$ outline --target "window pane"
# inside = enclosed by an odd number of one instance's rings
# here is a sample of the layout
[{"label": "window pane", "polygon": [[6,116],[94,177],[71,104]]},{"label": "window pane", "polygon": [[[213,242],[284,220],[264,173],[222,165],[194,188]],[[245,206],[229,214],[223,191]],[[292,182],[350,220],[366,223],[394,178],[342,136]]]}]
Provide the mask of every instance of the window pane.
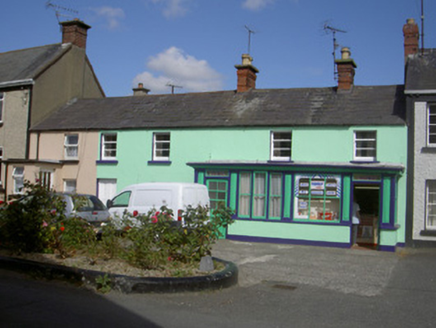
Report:
[{"label": "window pane", "polygon": [[253,209],[253,216],[257,217],[261,217],[265,216],[265,206],[266,178],[266,174],[264,173],[255,173],[254,182],[254,186]]},{"label": "window pane", "polygon": [[282,175],[278,174],[272,174],[270,179],[271,179],[270,185],[269,208],[269,216],[272,217],[281,217],[281,213],[282,199],[281,194],[282,194],[281,190],[282,184]]},{"label": "window pane", "polygon": [[115,207],[126,207],[128,206],[131,192],[127,192],[120,194],[120,195],[113,199],[113,204],[111,204]]},{"label": "window pane", "polygon": [[66,144],[69,145],[77,145],[78,143],[78,135],[67,135],[66,138]]},{"label": "window pane", "polygon": [[241,173],[240,175],[239,192],[239,215],[242,216],[249,216],[250,214],[250,210],[251,188],[251,174],[249,173]]}]

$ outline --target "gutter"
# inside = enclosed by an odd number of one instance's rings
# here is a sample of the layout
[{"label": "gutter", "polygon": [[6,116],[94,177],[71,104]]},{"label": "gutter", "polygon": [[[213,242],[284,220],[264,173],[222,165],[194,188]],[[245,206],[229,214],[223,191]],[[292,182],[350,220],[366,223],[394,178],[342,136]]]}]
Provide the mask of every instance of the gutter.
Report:
[{"label": "gutter", "polygon": [[428,94],[436,94],[436,89],[425,89],[423,90],[406,90],[403,92],[407,95],[420,94],[430,95]]},{"label": "gutter", "polygon": [[0,82],[0,88],[11,87],[21,86],[28,85],[34,85],[34,83],[35,83],[33,79],[24,79],[20,80],[10,81],[4,82]]}]

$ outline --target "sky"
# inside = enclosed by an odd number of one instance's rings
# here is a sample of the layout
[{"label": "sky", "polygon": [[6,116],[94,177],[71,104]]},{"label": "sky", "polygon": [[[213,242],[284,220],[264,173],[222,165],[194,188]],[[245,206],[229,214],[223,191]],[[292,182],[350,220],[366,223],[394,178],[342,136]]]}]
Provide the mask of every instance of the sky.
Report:
[{"label": "sky", "polygon": [[[350,47],[351,55],[356,64],[355,85],[379,85],[402,84],[404,80],[403,35],[402,28],[408,18],[415,18],[421,30],[421,0],[122,0],[10,0],[3,3],[0,24],[2,32],[1,52],[52,44],[62,42],[58,22],[78,18],[92,27],[88,32],[87,54],[107,97],[129,96],[133,93],[132,89],[141,83],[153,94],[172,93],[169,84],[176,85],[175,93],[236,90],[236,70],[234,66],[242,62],[241,55],[249,52],[253,59],[253,64],[258,70],[256,89],[316,87],[335,87],[333,59],[333,33],[326,26],[340,30],[335,33],[337,45],[335,53],[339,59],[341,47]],[[436,48],[436,0],[424,0],[424,48]]]}]

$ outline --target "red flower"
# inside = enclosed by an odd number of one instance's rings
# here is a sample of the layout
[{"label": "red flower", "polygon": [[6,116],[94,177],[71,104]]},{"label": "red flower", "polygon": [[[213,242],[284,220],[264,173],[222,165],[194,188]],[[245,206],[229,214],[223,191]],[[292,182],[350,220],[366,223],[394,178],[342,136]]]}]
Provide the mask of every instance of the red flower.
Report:
[{"label": "red flower", "polygon": [[170,261],[172,261],[172,257],[170,256],[168,256],[167,260]]},{"label": "red flower", "polygon": [[61,231],[64,231],[65,229],[64,225],[63,227],[62,225],[60,228]]}]

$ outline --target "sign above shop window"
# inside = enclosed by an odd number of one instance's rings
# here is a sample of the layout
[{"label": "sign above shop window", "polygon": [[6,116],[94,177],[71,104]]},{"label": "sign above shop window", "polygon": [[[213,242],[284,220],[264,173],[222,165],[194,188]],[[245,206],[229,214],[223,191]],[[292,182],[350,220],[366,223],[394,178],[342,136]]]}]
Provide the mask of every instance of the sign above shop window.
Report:
[{"label": "sign above shop window", "polygon": [[381,181],[381,177],[380,175],[366,174],[353,174],[353,181],[365,181],[376,182]]}]

